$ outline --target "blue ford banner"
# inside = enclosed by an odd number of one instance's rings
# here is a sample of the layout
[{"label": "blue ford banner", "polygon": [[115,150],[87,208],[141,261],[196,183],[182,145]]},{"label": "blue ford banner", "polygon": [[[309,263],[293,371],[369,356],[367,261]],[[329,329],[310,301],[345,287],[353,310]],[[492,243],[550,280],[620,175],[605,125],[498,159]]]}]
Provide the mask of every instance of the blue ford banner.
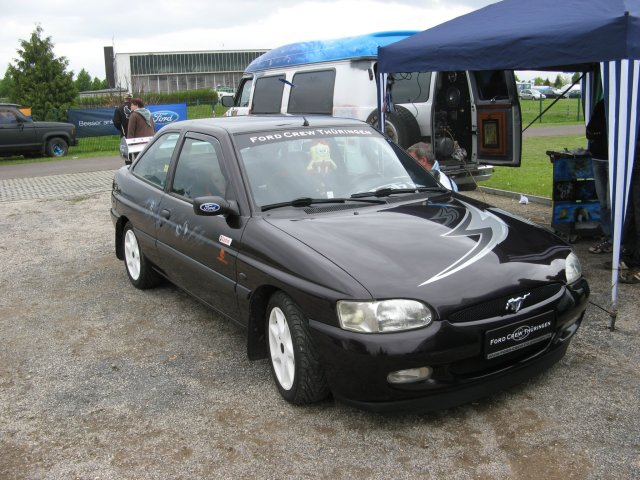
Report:
[{"label": "blue ford banner", "polygon": [[150,110],[155,124],[155,130],[157,131],[165,125],[178,121],[187,119],[187,106],[185,102],[180,104],[150,105],[145,106]]},{"label": "blue ford banner", "polygon": [[114,112],[114,108],[95,108],[91,109],[70,109],[68,112],[68,120],[76,126],[77,138],[112,135],[117,135],[118,131],[114,126],[112,120]]},{"label": "blue ford banner", "polygon": [[[68,121],[76,126],[77,136],[79,138],[113,135],[117,135],[118,131],[114,126],[112,120],[115,108],[94,108],[92,109],[70,109],[68,112]],[[180,104],[146,105],[153,117],[156,131],[168,124],[177,121],[187,119],[187,107],[185,102]]]}]

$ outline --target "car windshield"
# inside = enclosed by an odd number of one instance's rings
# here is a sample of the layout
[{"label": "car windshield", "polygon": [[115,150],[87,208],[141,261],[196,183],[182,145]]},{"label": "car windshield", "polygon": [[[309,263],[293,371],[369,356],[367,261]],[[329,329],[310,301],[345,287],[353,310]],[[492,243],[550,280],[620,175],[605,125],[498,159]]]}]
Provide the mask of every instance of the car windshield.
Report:
[{"label": "car windshield", "polygon": [[441,187],[434,178],[398,146],[388,141],[372,128],[365,126],[343,128],[305,128],[237,135],[236,139],[241,155],[241,160],[248,178],[249,189],[256,204],[261,207],[283,204],[302,199],[307,202],[293,202],[297,205],[305,205],[312,199],[358,200],[368,197],[377,198],[381,196],[398,195],[427,190],[441,191]]}]

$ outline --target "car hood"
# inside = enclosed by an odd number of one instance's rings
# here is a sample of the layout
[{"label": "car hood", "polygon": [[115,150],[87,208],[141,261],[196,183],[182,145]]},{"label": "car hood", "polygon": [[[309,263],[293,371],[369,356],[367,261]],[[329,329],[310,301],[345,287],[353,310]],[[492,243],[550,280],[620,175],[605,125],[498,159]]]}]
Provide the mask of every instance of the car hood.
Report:
[{"label": "car hood", "polygon": [[364,286],[374,298],[416,298],[427,302],[442,313],[464,302],[479,302],[500,294],[507,294],[554,281],[564,282],[564,260],[572,249],[550,232],[506,212],[458,195],[453,195],[437,203],[425,201],[353,209],[321,214],[323,208],[306,208],[306,216],[286,219],[274,214],[266,220],[332,261]]}]

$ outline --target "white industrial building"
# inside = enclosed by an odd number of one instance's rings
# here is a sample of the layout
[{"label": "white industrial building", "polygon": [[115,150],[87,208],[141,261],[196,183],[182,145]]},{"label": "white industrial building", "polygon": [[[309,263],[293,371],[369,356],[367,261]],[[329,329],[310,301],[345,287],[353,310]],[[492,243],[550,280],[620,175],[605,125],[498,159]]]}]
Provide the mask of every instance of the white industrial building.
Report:
[{"label": "white industrial building", "polygon": [[111,87],[134,92],[150,92],[167,93],[207,88],[215,89],[220,86],[236,88],[244,70],[253,60],[268,50],[224,50],[208,51],[174,52],[118,53],[114,55],[112,47],[105,47],[105,62],[108,80]]}]

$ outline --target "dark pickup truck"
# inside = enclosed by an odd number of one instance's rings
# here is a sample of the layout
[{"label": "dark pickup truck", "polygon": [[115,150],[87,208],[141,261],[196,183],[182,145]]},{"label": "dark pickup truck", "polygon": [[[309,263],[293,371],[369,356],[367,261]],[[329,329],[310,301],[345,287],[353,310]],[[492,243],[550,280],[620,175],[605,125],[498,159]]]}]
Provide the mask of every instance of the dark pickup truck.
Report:
[{"label": "dark pickup truck", "polygon": [[69,146],[74,146],[78,144],[75,127],[73,124],[60,122],[46,122],[34,121],[22,113],[19,109],[19,105],[13,104],[0,103],[0,156],[24,155],[29,156],[36,156],[45,154],[51,157],[63,156],[67,154]]}]

